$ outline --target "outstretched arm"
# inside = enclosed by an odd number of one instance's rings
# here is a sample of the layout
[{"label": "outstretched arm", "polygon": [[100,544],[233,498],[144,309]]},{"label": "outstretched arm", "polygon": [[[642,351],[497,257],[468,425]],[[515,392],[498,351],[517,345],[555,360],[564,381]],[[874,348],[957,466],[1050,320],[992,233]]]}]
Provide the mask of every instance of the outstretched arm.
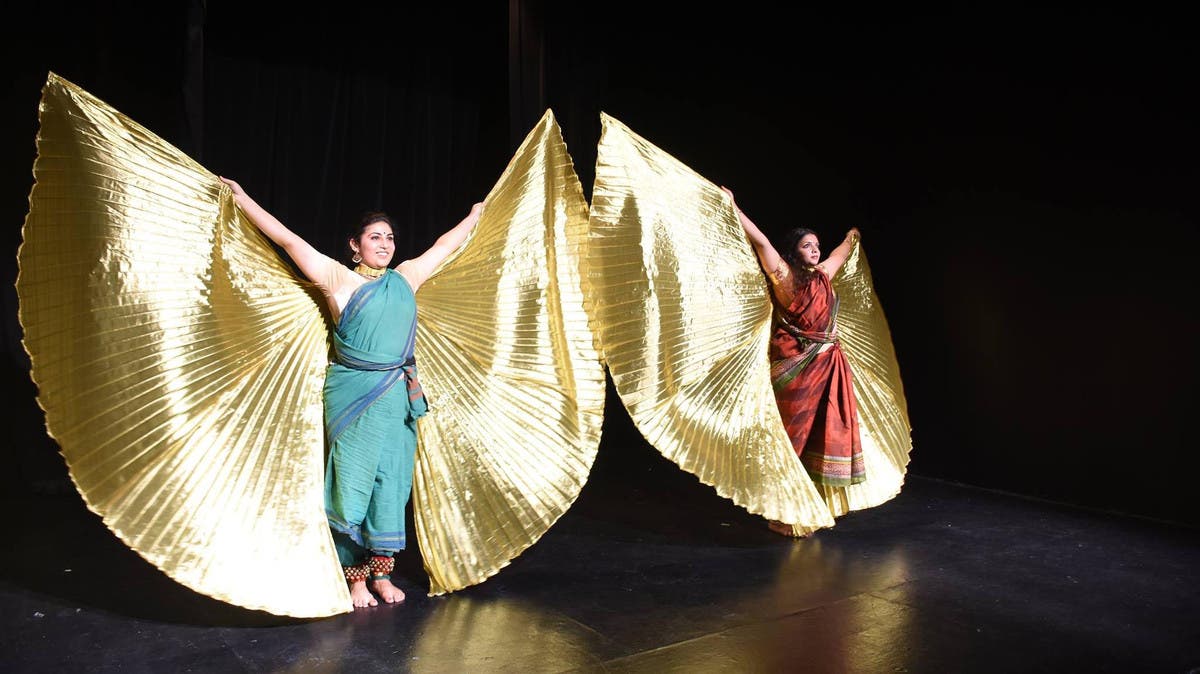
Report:
[{"label": "outstretched arm", "polygon": [[398,269],[408,280],[414,291],[428,278],[447,257],[461,246],[479,221],[484,205],[482,201],[473,205],[469,213],[454,227],[440,236],[430,248],[419,256],[405,261],[398,265]]},{"label": "outstretched arm", "polygon": [[844,263],[853,249],[853,247],[860,237],[859,229],[852,227],[847,233],[845,238],[842,243],[832,250],[825,261],[821,262],[818,266],[826,275],[830,279],[834,278],[840,268]]},{"label": "outstretched arm", "polygon": [[736,204],[732,191],[725,187],[720,187],[730,198],[740,222],[754,248],[761,265],[771,282],[772,293],[778,301],[784,305],[790,305],[793,298],[794,288],[790,276],[791,270],[767,238],[755,224]]},{"label": "outstretched arm", "polygon": [[720,188],[728,195],[741,224],[754,248],[763,270],[774,279],[780,268],[782,258],[767,238],[755,224],[737,205],[731,190],[725,187]]},{"label": "outstretched arm", "polygon": [[236,181],[220,177],[220,180],[230,187],[236,202],[248,219],[270,239],[282,248],[310,281],[316,280],[324,267],[326,258],[308,243],[285,226],[250,197]]}]

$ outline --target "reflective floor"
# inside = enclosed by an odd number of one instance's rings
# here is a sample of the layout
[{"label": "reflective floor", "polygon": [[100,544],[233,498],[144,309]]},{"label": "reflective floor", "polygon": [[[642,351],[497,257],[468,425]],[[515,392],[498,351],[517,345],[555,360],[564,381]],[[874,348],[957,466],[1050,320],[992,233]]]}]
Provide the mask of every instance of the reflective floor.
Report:
[{"label": "reflective floor", "polygon": [[49,486],[7,505],[15,517],[0,570],[0,672],[1188,672],[1200,665],[1200,531],[1091,512],[911,476],[901,496],[875,509],[849,515],[809,540],[787,540],[665,462],[632,473],[598,470],[573,508],[532,549],[484,584],[444,597],[428,598],[417,550],[403,553],[399,570],[408,601],[321,620],[295,621],[237,609],[183,590],[117,542],[66,485]]}]

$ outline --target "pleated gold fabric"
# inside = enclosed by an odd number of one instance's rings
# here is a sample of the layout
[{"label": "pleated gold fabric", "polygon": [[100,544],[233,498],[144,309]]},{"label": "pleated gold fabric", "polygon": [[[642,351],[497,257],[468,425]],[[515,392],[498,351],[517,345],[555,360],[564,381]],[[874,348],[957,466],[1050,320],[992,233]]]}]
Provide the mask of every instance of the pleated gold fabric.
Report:
[{"label": "pleated gold fabric", "polygon": [[831,282],[839,299],[838,322],[842,348],[852,370],[867,480],[831,494],[827,501],[835,516],[878,505],[898,495],[901,490],[912,450],[911,429],[900,371],[888,323],[874,285],[861,239],[859,240],[837,274]]},{"label": "pleated gold fabric", "polygon": [[747,511],[793,525],[802,534],[833,525],[833,516],[794,454],[779,416],[769,378],[768,349],[772,307],[765,279],[727,196],[716,186],[605,113],[597,159],[587,263],[595,299],[595,324],[614,385],[636,426],[655,449]]},{"label": "pleated gold fabric", "polygon": [[433,595],[454,591],[489,578],[537,540],[572,505],[588,476],[599,446],[606,382],[585,304],[589,298],[583,253],[587,241],[588,207],[556,120],[549,109],[525,140],[488,196],[482,216],[469,241],[419,288],[417,358],[431,410],[419,423],[419,444],[413,495],[415,524]]},{"label": "pleated gold fabric", "polygon": [[263,235],[238,212],[227,186],[171,145],[73,84],[51,73],[43,89],[30,209],[24,225],[17,282],[20,320],[49,434],[57,441],[82,499],[122,541],[170,577],[193,590],[236,605],[287,616],[322,617],[352,610],[324,515],[321,387],[328,353],[328,330],[317,296],[279,258]]}]

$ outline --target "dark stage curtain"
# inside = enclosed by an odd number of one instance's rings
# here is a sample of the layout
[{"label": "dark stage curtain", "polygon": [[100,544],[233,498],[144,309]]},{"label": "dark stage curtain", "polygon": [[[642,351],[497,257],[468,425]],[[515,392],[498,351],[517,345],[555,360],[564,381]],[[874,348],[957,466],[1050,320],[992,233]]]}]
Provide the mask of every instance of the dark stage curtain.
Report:
[{"label": "dark stage curtain", "polygon": [[289,11],[279,15],[247,12],[230,4],[210,4],[204,20],[203,77],[189,80],[190,100],[202,100],[203,138],[201,162],[215,172],[238,180],[261,204],[320,249],[336,258],[346,251],[344,235],[365,210],[385,210],[397,224],[398,258],[419,253],[462,218],[498,179],[516,146],[507,142],[506,7],[418,9],[399,3],[364,9],[360,4]]},{"label": "dark stage curtain", "polygon": [[516,146],[505,144],[506,108],[505,7],[441,8],[337,6],[336,10],[288,10],[287,14],[250,13],[232,5],[210,5],[204,21],[203,90],[192,97],[203,98],[203,164],[218,174],[232,177],[280,220],[323,251],[337,257],[345,251],[344,236],[365,210],[386,210],[397,224],[397,258],[423,252],[440,233],[458,222],[498,179]]}]

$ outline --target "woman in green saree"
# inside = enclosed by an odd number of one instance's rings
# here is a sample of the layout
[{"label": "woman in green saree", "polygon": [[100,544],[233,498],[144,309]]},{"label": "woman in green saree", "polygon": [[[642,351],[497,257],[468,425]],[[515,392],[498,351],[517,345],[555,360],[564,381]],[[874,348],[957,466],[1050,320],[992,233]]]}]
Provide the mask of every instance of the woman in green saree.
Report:
[{"label": "woman in green saree", "polygon": [[251,199],[236,181],[223,178],[246,217],[286,253],[309,280],[317,285],[327,300],[335,323],[333,361],[328,367],[323,393],[328,454],[325,476],[325,510],[355,607],[376,606],[376,595],[387,604],[403,601],[404,593],[390,581],[396,553],[406,547],[405,512],[411,491],[417,438],[415,421],[427,411],[417,375],[414,354],[417,312],[414,293],[449,255],[463,244],[478,221],[484,204],[475,203],[467,216],[420,255],[391,267],[395,246],[392,222],[384,212],[368,213],[347,241],[353,254],[354,269],[319,252]]}]

